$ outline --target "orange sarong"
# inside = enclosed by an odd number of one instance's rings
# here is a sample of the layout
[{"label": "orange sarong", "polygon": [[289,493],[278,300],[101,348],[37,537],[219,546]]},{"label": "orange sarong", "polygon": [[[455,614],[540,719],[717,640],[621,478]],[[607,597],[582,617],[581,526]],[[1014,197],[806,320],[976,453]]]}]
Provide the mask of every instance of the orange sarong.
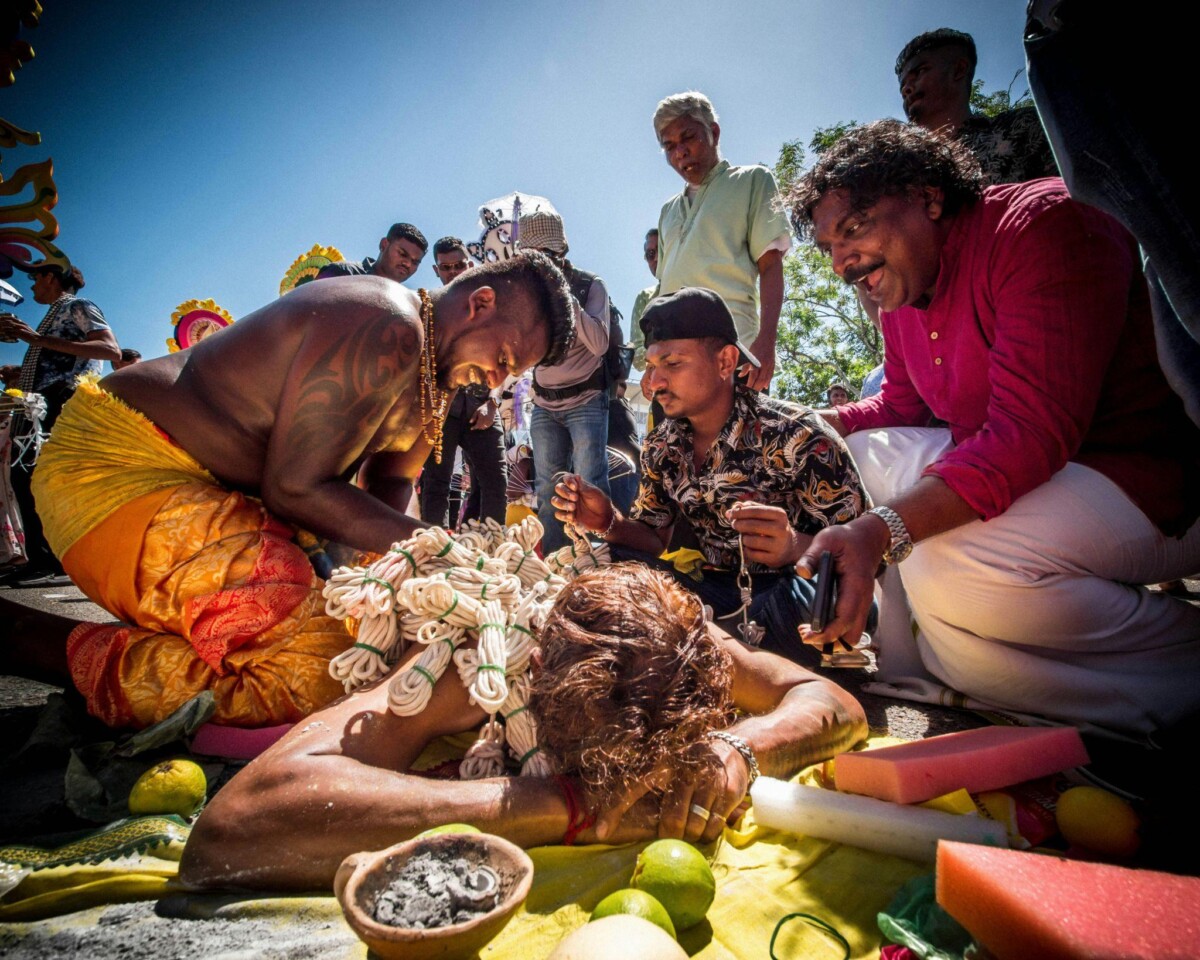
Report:
[{"label": "orange sarong", "polygon": [[[66,571],[89,598],[123,620],[125,624],[83,624],[69,634],[67,655],[72,677],[94,715],[110,725],[143,727],[161,720],[197,693],[211,689],[216,699],[215,722],[236,726],[263,726],[297,721],[343,693],[342,685],[328,674],[329,661],[353,642],[342,622],[324,615],[320,582],[302,549],[291,541],[292,529],[269,514],[259,501],[197,476],[135,496],[107,511],[105,517],[66,546],[61,558]],[[106,394],[100,410],[94,387],[69,402],[56,427],[68,421],[55,455],[34,474],[49,466],[38,493],[39,503],[62,490],[59,506],[70,498],[59,484],[87,467],[86,479],[99,492],[110,469],[119,483],[122,459],[137,458],[136,470],[150,472],[156,447],[174,445],[146,419]],[[74,428],[96,420],[118,418],[135,442],[97,457],[70,447]]]}]

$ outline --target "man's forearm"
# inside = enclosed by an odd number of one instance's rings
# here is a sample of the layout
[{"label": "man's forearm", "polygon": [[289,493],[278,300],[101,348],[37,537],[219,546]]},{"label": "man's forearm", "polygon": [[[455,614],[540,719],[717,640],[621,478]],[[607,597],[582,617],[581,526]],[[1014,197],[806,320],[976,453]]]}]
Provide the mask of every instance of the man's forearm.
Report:
[{"label": "man's forearm", "polygon": [[766,337],[773,345],[777,339],[778,324],[784,297],[784,276],[782,254],[778,251],[770,251],[760,259],[759,295],[760,299],[760,338]]},{"label": "man's forearm", "polygon": [[58,337],[40,335],[30,340],[30,345],[39,347],[44,350],[62,353],[86,359],[105,360],[111,361],[120,359],[121,351],[116,342],[108,339],[73,341]]},{"label": "man's forearm", "polygon": [[621,517],[614,506],[614,510],[618,518],[604,538],[608,543],[625,547],[657,557],[665,549],[664,539],[658,530],[640,521],[626,519]]},{"label": "man's forearm", "polygon": [[303,491],[292,491],[264,486],[262,493],[264,505],[282,518],[316,534],[357,549],[383,553],[394,543],[408,538],[418,529],[428,526],[389,506],[376,496],[345,481],[332,480],[323,482]]}]

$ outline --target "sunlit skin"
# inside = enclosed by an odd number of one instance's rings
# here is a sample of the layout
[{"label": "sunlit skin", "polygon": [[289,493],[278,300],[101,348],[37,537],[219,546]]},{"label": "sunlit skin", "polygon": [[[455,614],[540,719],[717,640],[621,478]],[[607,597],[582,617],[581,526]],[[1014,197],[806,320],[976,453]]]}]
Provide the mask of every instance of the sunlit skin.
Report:
[{"label": "sunlit skin", "polygon": [[658,258],[659,238],[657,234],[651,234],[646,239],[644,246],[644,258],[652,275],[657,275],[658,263]]},{"label": "sunlit skin", "polygon": [[[380,277],[342,277],[304,285],[187,351],[140,363],[107,377],[101,386],[144,413],[228,487],[261,497],[267,509],[283,519],[354,549],[382,552],[423,524],[405,515],[414,480],[431,449],[423,430],[420,363],[424,336],[418,294]],[[437,383],[449,390],[473,381],[495,386],[541,360],[549,346],[547,328],[519,287],[502,304],[494,287],[465,288],[452,285],[431,291]],[[361,486],[345,482],[358,474]]]},{"label": "sunlit skin", "polygon": [[907,305],[922,307],[928,303],[934,292],[939,268],[941,250],[953,219],[944,215],[943,195],[940,188],[928,187],[918,192],[883,197],[867,210],[856,210],[845,190],[831,190],[817,204],[813,212],[814,238],[819,249],[831,258],[834,272],[848,283],[855,285],[861,296],[888,311]]},{"label": "sunlit skin", "polygon": [[962,49],[956,46],[945,46],[917,53],[903,64],[900,76],[900,90],[906,115],[911,122],[931,130],[943,129],[953,135],[970,116],[969,100],[971,77],[970,63]]},{"label": "sunlit skin", "polygon": [[684,116],[676,119],[664,127],[659,135],[659,142],[668,163],[685,181],[694,186],[699,186],[720,160],[719,147],[720,129],[719,124],[706,125],[695,119]]},{"label": "sunlit skin", "polygon": [[470,269],[472,265],[469,257],[463,249],[457,248],[448,252],[435,254],[435,262],[432,267],[444,285],[448,284],[461,274]]},{"label": "sunlit skin", "polygon": [[426,251],[412,241],[401,237],[389,240],[386,237],[380,240],[380,253],[371,271],[376,275],[385,277],[399,283],[406,281],[415,273],[423,259]]}]

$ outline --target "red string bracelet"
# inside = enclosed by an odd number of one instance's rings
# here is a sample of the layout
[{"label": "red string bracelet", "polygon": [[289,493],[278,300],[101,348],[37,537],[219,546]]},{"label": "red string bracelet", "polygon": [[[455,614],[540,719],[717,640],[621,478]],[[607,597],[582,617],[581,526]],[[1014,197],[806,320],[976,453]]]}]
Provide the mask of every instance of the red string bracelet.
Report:
[{"label": "red string bracelet", "polygon": [[553,778],[558,785],[563,795],[567,807],[568,819],[568,827],[562,839],[562,844],[569,846],[574,844],[579,834],[593,825],[595,821],[594,815],[587,814],[581,803],[577,789],[570,778],[560,774]]}]

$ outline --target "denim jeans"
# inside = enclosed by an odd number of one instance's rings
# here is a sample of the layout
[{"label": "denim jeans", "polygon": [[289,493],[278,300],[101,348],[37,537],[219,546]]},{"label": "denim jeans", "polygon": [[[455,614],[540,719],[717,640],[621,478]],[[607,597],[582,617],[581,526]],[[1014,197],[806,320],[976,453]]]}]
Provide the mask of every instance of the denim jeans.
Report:
[{"label": "denim jeans", "polygon": [[506,507],[507,468],[504,457],[503,432],[498,422],[483,430],[473,430],[468,422],[480,404],[469,397],[460,404],[464,396],[460,391],[444,424],[442,462],[437,465],[431,453],[422,471],[420,504],[422,520],[446,527],[450,486],[457,448],[461,447],[471,473],[471,493],[465,518],[491,518],[503,524]]},{"label": "denim jeans", "polygon": [[1159,110],[1168,91],[1179,89],[1170,79],[1193,57],[1191,31],[1180,29],[1144,10],[1117,17],[1106,5],[1074,0],[1034,5],[1051,9],[1049,26],[1031,16],[1026,28],[1025,47],[1029,85],[1060,170],[1073,197],[1108,212],[1130,230],[1142,247],[1154,314],[1157,354],[1171,388],[1182,398],[1190,418],[1200,424],[1200,210],[1197,179],[1190,150],[1185,148],[1186,127],[1163,122]]},{"label": "denim jeans", "polygon": [[[808,667],[819,665],[820,653],[816,648],[805,645],[799,640],[799,625],[811,622],[811,607],[816,595],[813,582],[798,577],[790,571],[754,573],[751,585],[752,598],[749,617],[766,630],[761,648]],[[731,571],[703,569],[703,580],[697,581],[679,572],[670,564],[644,553],[613,545],[611,551],[614,561],[623,560],[638,561],[669,574],[713,609],[714,618],[718,620],[728,617],[740,608],[741,602],[736,573]],[[734,622],[721,622],[721,627],[740,640],[737,625],[742,621],[739,615]],[[866,630],[871,633],[877,626],[877,608],[873,604]]]},{"label": "denim jeans", "polygon": [[575,472],[608,495],[610,491],[607,462],[608,396],[602,391],[592,399],[579,406],[559,411],[548,410],[535,404],[531,415],[530,432],[536,477],[535,486],[538,502],[538,516],[544,528],[543,549],[547,554],[567,544],[562,524],[555,518],[551,499],[556,475],[564,471]]}]

